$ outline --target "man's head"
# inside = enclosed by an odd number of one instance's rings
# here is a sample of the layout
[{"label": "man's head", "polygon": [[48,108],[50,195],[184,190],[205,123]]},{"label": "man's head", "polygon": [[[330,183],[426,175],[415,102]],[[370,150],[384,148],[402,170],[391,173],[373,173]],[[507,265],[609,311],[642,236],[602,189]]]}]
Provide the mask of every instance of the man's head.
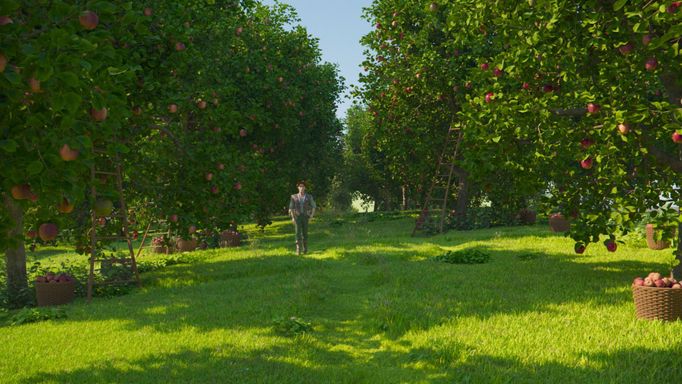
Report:
[{"label": "man's head", "polygon": [[297,185],[299,192],[300,193],[304,193],[306,189],[306,185],[304,181],[299,181],[297,184]]}]

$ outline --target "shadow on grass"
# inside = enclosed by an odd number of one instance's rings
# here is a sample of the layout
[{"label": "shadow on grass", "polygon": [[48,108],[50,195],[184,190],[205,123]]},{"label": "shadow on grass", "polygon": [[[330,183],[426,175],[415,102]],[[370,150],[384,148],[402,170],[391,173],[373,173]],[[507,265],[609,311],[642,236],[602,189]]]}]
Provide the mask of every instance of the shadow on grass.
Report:
[{"label": "shadow on grass", "polygon": [[[476,348],[460,344],[441,345],[434,348],[413,348],[404,352],[378,351],[363,359],[341,352],[318,347],[314,342],[294,341],[293,345],[253,351],[248,353],[240,352],[227,343],[220,347],[153,355],[138,360],[114,359],[92,366],[71,370],[38,372],[20,382],[25,384],[45,381],[45,377],[58,378],[59,382],[74,383],[270,383],[391,383],[395,382],[410,383],[581,383],[632,382],[636,377],[638,382],[653,383],[666,382],[682,373],[682,355],[678,345],[676,350],[642,348],[619,350],[612,353],[583,353],[570,365],[553,362],[530,364],[520,360],[470,353]],[[282,359],[292,352],[303,352],[300,360],[296,358]]]},{"label": "shadow on grass", "polygon": [[[178,266],[143,275],[145,291],[117,299],[117,304],[101,299],[97,311],[83,320],[122,318],[131,328],[152,327],[163,332],[173,332],[188,325],[204,330],[254,326],[269,327],[274,317],[300,316],[305,318],[329,321],[354,321],[367,335],[384,334],[394,340],[412,330],[424,330],[457,318],[474,317],[483,319],[502,314],[555,311],[557,305],[577,303],[588,307],[619,306],[632,301],[629,285],[632,277],[650,268],[651,264],[636,261],[602,262],[585,262],[581,257],[520,250],[510,251],[478,246],[474,248],[492,254],[490,263],[473,265],[455,265],[433,261],[409,248],[396,247],[376,253],[347,250],[334,259],[317,259],[310,257],[282,256],[260,257]],[[148,311],[152,307],[163,307],[162,311]]]}]

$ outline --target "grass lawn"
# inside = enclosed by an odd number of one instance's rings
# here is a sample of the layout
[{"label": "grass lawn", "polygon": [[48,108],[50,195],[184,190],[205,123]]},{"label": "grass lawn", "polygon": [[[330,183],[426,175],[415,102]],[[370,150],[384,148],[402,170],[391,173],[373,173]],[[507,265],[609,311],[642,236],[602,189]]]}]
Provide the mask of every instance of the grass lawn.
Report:
[{"label": "grass lawn", "polygon": [[[584,255],[575,255],[571,240],[552,234],[544,225],[450,233],[430,238],[410,238],[413,218],[367,220],[375,215],[338,217],[323,217],[311,223],[311,253],[301,258],[292,253],[293,228],[285,218],[278,221],[263,234],[251,233],[252,243],[242,248],[196,252],[199,261],[143,274],[144,288],[125,296],[95,299],[89,306],[81,299],[67,307],[67,319],[0,328],[0,382],[5,383],[550,383],[659,383],[682,379],[682,322],[667,323],[636,320],[629,284],[634,277],[655,270],[665,272],[665,253],[632,246],[620,246],[616,253],[608,253],[602,245],[592,244]],[[428,260],[444,251],[474,248],[490,253],[489,264],[455,265]],[[282,335],[273,329],[273,319],[295,316],[313,324],[313,331],[297,336]]]}]

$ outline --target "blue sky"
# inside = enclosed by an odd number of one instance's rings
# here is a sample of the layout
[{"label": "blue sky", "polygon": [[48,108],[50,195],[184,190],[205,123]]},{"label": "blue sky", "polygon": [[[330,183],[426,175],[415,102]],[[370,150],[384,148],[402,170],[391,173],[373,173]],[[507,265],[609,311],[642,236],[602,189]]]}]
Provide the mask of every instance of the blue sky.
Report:
[{"label": "blue sky", "polygon": [[[361,70],[360,66],[364,58],[363,53],[363,48],[359,41],[361,37],[367,34],[371,29],[371,25],[362,18],[362,8],[371,5],[372,0],[280,0],[279,2],[289,4],[295,8],[302,24],[312,36],[318,38],[323,60],[332,63],[338,64],[341,76],[345,78],[345,84],[349,90],[351,84],[358,84],[358,76]],[[346,98],[349,94],[348,90],[341,98],[337,114],[339,118],[345,117],[345,112],[351,104],[351,100]],[[270,5],[274,4],[274,0],[262,0],[263,4]]]}]

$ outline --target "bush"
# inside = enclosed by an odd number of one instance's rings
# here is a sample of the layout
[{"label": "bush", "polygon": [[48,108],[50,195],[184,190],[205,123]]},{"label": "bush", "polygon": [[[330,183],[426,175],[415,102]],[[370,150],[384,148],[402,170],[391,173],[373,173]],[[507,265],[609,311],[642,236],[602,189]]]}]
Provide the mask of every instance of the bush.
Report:
[{"label": "bush", "polygon": [[447,251],[445,254],[434,257],[435,262],[436,261],[454,264],[480,264],[487,263],[490,259],[490,255],[482,251],[474,249],[465,249],[467,250],[453,251]]}]

